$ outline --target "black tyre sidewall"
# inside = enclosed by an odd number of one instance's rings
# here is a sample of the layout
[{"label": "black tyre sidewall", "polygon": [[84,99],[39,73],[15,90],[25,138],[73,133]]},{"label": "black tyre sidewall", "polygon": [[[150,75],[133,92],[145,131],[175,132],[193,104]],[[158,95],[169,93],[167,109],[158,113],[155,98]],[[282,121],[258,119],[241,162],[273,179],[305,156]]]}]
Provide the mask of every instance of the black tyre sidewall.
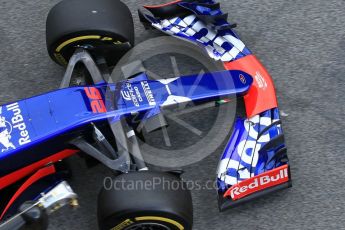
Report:
[{"label": "black tyre sidewall", "polygon": [[[191,194],[186,185],[178,176],[168,173],[147,171],[141,172],[132,172],[128,174],[124,174],[120,175],[114,179],[114,185],[117,183],[116,188],[108,189],[102,188],[98,198],[98,220],[100,229],[127,229],[122,226],[128,225],[122,223],[129,220],[131,225],[148,220],[149,221],[169,225],[175,229],[182,229],[177,226],[183,226],[183,229],[191,229],[193,221],[193,211]],[[162,183],[151,186],[142,187],[140,183],[133,189],[129,189],[126,186],[140,181],[146,183],[150,181],[155,184],[159,179]],[[118,185],[122,185],[122,181],[126,181],[122,187]],[[155,217],[154,220],[150,220],[150,217]],[[172,187],[167,187],[169,183]]]}]

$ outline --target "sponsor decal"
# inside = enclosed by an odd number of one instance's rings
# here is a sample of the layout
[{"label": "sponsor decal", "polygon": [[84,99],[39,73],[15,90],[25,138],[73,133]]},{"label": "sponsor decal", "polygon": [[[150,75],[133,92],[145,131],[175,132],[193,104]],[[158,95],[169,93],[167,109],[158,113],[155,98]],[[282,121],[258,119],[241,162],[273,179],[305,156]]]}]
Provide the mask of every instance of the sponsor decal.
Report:
[{"label": "sponsor decal", "polygon": [[98,89],[94,87],[85,87],[84,90],[86,94],[90,101],[91,108],[93,113],[106,113],[107,111],[104,101],[100,92],[99,89]]},{"label": "sponsor decal", "polygon": [[138,87],[133,87],[131,83],[127,82],[126,82],[125,86],[126,90],[122,90],[121,93],[122,96],[124,100],[128,101],[132,101],[135,106],[138,107],[140,106],[140,102],[143,102],[143,99],[141,95]]},{"label": "sponsor decal", "polygon": [[131,100],[131,97],[128,91],[121,91],[121,94],[124,100],[129,101]]},{"label": "sponsor decal", "polygon": [[134,88],[137,98],[139,102],[143,102],[143,99],[140,92],[138,87],[135,86]]},{"label": "sponsor decal", "polygon": [[20,146],[27,144],[31,142],[28,130],[23,118],[22,113],[21,115],[21,110],[18,103],[16,103],[6,106],[7,110],[13,112],[13,116],[11,120],[12,124],[14,130],[18,130],[18,132],[20,135],[20,137],[18,141]]},{"label": "sponsor decal", "polygon": [[141,84],[144,91],[146,97],[150,106],[155,106],[156,104],[156,102],[154,98],[153,94],[147,81],[142,81]]},{"label": "sponsor decal", "polygon": [[244,84],[246,84],[246,79],[243,74],[241,74],[239,75],[240,81]]},{"label": "sponsor decal", "polygon": [[230,196],[234,201],[242,198],[259,191],[272,187],[285,183],[289,181],[288,166],[289,165],[285,165],[275,169],[259,175],[250,179],[243,181],[231,187],[224,195],[224,197],[228,197]]},{"label": "sponsor decal", "polygon": [[21,109],[20,108],[18,103],[12,103],[14,104],[7,105],[6,108],[8,112],[12,112],[13,114],[9,120],[11,121],[6,120],[6,119],[2,114],[3,107],[0,107],[0,143],[3,147],[1,150],[2,153],[11,149],[16,149],[17,143],[14,144],[12,140],[11,141],[14,131],[17,131],[14,133],[18,133],[19,137],[16,141],[17,141],[19,146],[21,146],[27,144],[31,142],[30,136],[23,118]]},{"label": "sponsor decal", "polygon": [[260,72],[256,72],[255,78],[259,88],[264,89],[262,90],[266,90],[266,89],[268,86],[266,81],[262,75],[261,76]]},{"label": "sponsor decal", "polygon": [[[138,107],[140,106],[140,102],[141,103],[144,101],[143,96],[138,87],[139,86],[133,86],[131,83],[127,82],[126,82],[125,86],[125,90],[122,90],[121,93],[123,99],[127,101],[132,101],[135,106]],[[155,106],[156,104],[153,94],[147,81],[140,82],[147,100],[150,106]]]}]

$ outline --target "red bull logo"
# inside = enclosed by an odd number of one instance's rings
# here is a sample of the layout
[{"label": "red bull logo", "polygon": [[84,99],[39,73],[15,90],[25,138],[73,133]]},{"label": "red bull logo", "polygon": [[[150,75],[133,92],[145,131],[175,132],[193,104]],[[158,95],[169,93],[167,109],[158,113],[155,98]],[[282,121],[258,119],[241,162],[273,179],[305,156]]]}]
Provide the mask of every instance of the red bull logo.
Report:
[{"label": "red bull logo", "polygon": [[247,180],[241,182],[231,187],[224,195],[224,197],[229,197],[230,195],[233,201],[237,200],[259,191],[285,183],[289,181],[288,165],[285,165],[280,167],[262,174]]},{"label": "red bull logo", "polygon": [[31,142],[30,136],[23,118],[21,110],[18,103],[16,103],[6,106],[7,110],[13,112],[13,117],[11,118],[12,126],[13,124],[13,129],[17,130],[19,137],[18,141],[20,146],[27,144]]},{"label": "red bull logo", "polygon": [[[4,107],[0,107],[0,145],[2,145],[1,152],[5,152],[12,149],[16,149],[16,147],[21,146],[27,144],[31,142],[30,136],[20,108],[18,103],[14,103]],[[3,108],[7,108],[7,112],[13,112],[11,113],[6,113],[7,119],[3,112]],[[9,116],[11,118],[8,118],[8,114]]]}]

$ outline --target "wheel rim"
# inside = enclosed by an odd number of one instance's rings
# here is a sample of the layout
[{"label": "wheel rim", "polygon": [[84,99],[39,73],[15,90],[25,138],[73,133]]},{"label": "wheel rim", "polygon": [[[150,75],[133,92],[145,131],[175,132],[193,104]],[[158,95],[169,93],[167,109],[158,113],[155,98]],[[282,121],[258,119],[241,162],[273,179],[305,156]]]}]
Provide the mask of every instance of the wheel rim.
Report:
[{"label": "wheel rim", "polygon": [[157,223],[138,223],[136,224],[131,226],[125,229],[126,230],[172,230],[171,228],[165,225],[164,225]]}]

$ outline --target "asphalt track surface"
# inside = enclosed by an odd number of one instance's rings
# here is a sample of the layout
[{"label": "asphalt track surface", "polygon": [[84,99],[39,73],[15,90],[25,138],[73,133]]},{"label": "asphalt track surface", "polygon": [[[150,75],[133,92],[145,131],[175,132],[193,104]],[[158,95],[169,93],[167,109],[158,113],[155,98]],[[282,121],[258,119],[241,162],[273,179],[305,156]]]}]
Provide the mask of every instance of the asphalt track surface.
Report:
[{"label": "asphalt track surface", "polygon": [[[344,131],[345,127],[343,119],[345,106],[344,100],[345,52],[345,2],[341,0],[323,1],[319,0],[289,1],[278,0],[242,1],[221,1],[224,12],[229,12],[229,19],[239,24],[238,31],[243,40],[262,61],[271,74],[275,82],[281,110],[289,116],[282,117],[293,178],[293,188],[260,199],[224,213],[218,213],[215,192],[211,190],[193,191],[195,224],[193,229],[345,229],[345,208]],[[57,1],[29,0],[0,0],[0,102],[5,103],[55,89],[58,85],[64,70],[49,59],[45,46],[45,19],[49,10]],[[73,165],[74,177],[71,183],[74,189],[79,193],[81,208],[75,211],[65,209],[55,215],[51,220],[50,229],[95,229],[97,225],[96,218],[96,200],[98,189],[102,184],[102,180],[108,171],[101,166],[87,170],[83,162],[76,158]],[[201,179],[205,181],[213,179],[221,149],[202,161],[186,168],[187,172],[184,177],[190,180]],[[139,5],[157,2],[153,1],[126,1],[131,9],[135,19],[137,41],[143,41],[148,35],[139,22],[136,10]]]}]

